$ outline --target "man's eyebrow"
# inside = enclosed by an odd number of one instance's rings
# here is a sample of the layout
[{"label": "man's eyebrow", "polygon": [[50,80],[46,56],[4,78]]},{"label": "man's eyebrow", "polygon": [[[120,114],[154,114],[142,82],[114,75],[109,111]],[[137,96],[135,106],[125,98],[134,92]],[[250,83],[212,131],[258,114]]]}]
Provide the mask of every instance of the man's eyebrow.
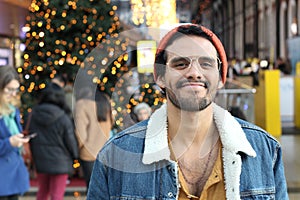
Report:
[{"label": "man's eyebrow", "polygon": [[175,62],[185,60],[189,60],[190,58],[186,56],[185,57],[183,56],[175,56],[177,57],[172,57],[170,60],[170,61]]},{"label": "man's eyebrow", "polygon": [[200,57],[199,58],[199,59],[203,59],[203,60],[212,62],[216,60],[217,58],[206,56],[202,56]]},{"label": "man's eyebrow", "polygon": [[210,61],[212,62],[216,60],[217,58],[212,57],[208,56],[190,56],[192,57],[186,56],[172,56],[174,57],[170,58],[170,61],[175,62],[180,61],[184,59],[187,60],[191,60],[189,59],[194,58],[201,59],[206,61]]}]

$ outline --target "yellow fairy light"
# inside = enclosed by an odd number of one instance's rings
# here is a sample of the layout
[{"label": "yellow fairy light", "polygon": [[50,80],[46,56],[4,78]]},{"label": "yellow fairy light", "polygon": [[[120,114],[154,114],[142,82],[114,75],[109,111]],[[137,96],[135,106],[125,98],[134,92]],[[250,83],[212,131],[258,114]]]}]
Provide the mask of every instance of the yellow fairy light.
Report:
[{"label": "yellow fairy light", "polygon": [[34,8],[35,11],[39,11],[39,6],[35,5]]},{"label": "yellow fairy light", "polygon": [[64,63],[64,59],[60,59],[58,63],[58,64],[62,66]]},{"label": "yellow fairy light", "polygon": [[108,61],[108,59],[106,58],[104,58],[101,63],[102,65],[106,65]]},{"label": "yellow fairy light", "polygon": [[24,58],[25,60],[29,58],[29,55],[28,54],[24,54]]},{"label": "yellow fairy light", "polygon": [[92,36],[88,36],[87,39],[88,41],[92,41]]},{"label": "yellow fairy light", "polygon": [[43,23],[44,22],[39,21],[37,24],[38,27],[42,27]]},{"label": "yellow fairy light", "polygon": [[45,83],[41,83],[39,86],[40,89],[43,89],[47,86],[46,85]]},{"label": "yellow fairy light", "polygon": [[45,33],[44,32],[40,32],[39,35],[39,37],[44,37]]},{"label": "yellow fairy light", "polygon": [[39,66],[37,67],[37,71],[41,71],[39,72],[43,71],[43,67]]},{"label": "yellow fairy light", "polygon": [[40,47],[44,47],[45,43],[44,42],[40,42],[39,45]]},{"label": "yellow fairy light", "polygon": [[108,79],[107,77],[104,77],[102,81],[103,83],[107,83]]},{"label": "yellow fairy light", "polygon": [[64,24],[63,26],[62,24],[60,27],[61,30],[64,30],[65,28]]},{"label": "yellow fairy light", "polygon": [[92,81],[94,82],[92,83],[96,83],[100,81],[99,80],[97,77],[94,77]]}]

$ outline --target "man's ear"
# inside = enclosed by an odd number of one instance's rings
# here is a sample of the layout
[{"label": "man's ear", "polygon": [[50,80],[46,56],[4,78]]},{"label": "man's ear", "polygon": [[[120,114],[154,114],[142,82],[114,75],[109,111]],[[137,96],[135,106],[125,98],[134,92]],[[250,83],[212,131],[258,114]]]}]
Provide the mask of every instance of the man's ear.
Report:
[{"label": "man's ear", "polygon": [[156,83],[159,87],[163,89],[164,87],[165,89],[165,80],[164,76],[158,76],[156,80]]}]

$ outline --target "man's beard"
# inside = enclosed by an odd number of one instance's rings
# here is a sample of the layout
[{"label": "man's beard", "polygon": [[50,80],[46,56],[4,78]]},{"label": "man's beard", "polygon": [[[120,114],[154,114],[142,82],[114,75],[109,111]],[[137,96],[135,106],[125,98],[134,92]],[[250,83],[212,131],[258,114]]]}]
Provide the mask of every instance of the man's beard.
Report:
[{"label": "man's beard", "polygon": [[[191,95],[185,96],[180,95],[176,95],[173,91],[172,88],[166,88],[166,94],[168,98],[174,106],[182,110],[186,111],[195,112],[203,110],[207,108],[213,101],[215,94],[210,94],[209,91],[209,83],[207,82],[203,82],[208,90],[208,91],[205,97],[203,97],[199,98],[196,92],[191,91]],[[188,82],[186,81],[181,81],[183,82],[178,82],[176,85],[176,90],[179,90],[182,86],[182,84]]]}]

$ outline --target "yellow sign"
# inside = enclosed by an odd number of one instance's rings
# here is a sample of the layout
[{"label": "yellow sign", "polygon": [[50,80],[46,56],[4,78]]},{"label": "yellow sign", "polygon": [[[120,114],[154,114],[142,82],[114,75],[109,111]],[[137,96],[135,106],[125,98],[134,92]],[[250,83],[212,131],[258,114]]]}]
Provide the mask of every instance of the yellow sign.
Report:
[{"label": "yellow sign", "polygon": [[137,42],[137,62],[138,72],[141,73],[153,73],[153,69],[155,57],[156,47],[156,41],[152,40],[142,40]]}]

